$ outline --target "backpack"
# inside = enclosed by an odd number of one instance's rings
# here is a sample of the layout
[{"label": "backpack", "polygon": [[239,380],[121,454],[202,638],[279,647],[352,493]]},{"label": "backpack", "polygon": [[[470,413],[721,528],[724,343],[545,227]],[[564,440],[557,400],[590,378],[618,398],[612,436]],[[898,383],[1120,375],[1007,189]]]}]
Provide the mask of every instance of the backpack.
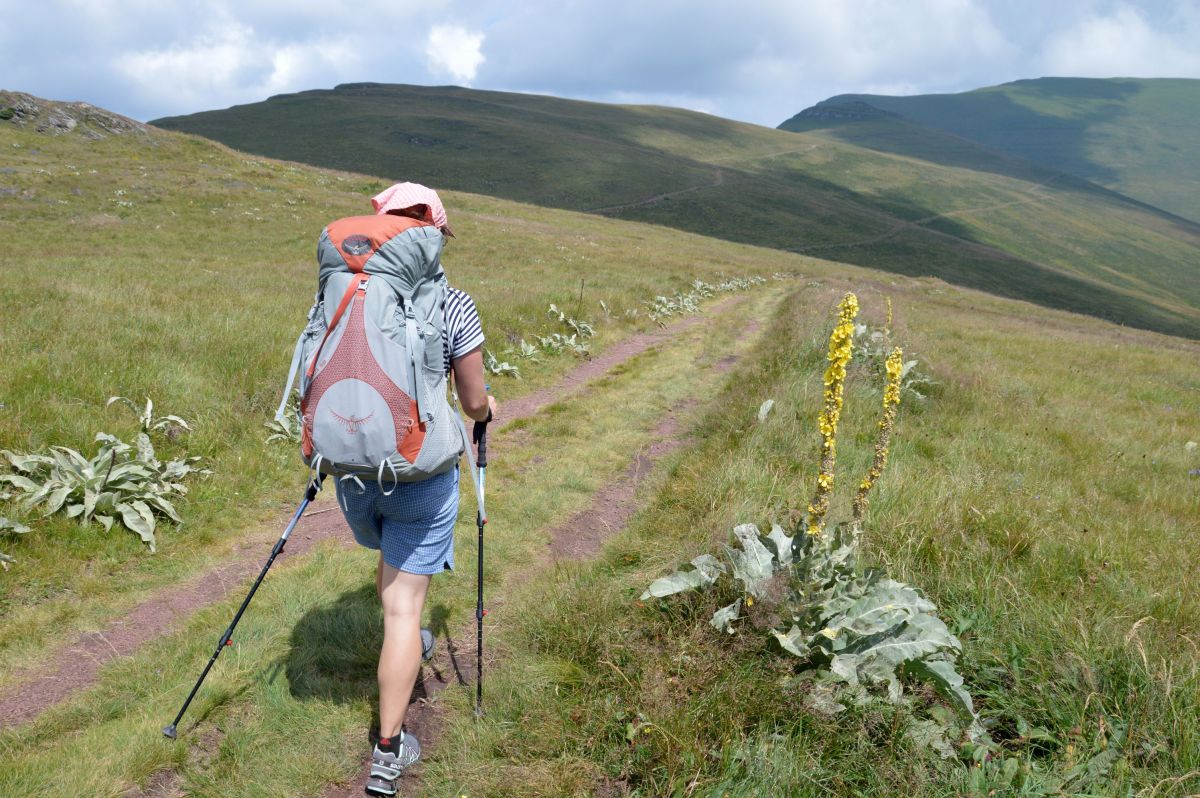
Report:
[{"label": "backpack", "polygon": [[443,312],[448,286],[439,262],[444,239],[438,228],[416,219],[392,215],[347,217],[329,224],[318,241],[318,291],[305,328],[297,340],[283,401],[275,417],[281,421],[295,378],[300,371],[301,450],[305,464],[318,473],[344,477],[372,476],[381,483],[419,481],[451,469],[467,447],[466,431],[457,413],[449,406],[443,356]]}]

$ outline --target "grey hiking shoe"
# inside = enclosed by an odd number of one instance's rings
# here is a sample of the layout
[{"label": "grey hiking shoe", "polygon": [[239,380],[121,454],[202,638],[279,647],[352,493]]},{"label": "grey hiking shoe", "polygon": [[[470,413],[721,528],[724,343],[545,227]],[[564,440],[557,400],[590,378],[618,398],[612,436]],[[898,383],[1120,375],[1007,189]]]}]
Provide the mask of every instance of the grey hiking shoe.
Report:
[{"label": "grey hiking shoe", "polygon": [[431,630],[426,628],[421,628],[420,634],[422,649],[422,662],[427,662],[432,659],[434,651],[434,643],[435,639]]},{"label": "grey hiking shoe", "polygon": [[413,735],[402,732],[399,740],[382,738],[373,748],[370,771],[365,790],[371,794],[389,796],[395,795],[397,791],[395,781],[405,770],[420,759],[420,745]]}]

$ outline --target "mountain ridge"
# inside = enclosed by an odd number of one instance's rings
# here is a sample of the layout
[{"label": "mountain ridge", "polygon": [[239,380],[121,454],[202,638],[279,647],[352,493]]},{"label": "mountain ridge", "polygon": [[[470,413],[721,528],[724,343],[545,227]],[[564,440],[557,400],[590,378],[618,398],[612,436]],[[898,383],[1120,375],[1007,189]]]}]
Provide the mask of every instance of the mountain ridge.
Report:
[{"label": "mountain ridge", "polygon": [[1200,80],[1181,78],[1090,78],[1046,77],[1020,80],[964,92],[902,96],[851,94],[836,95],[804,109],[779,125],[780,130],[811,131],[828,123],[839,127],[857,120],[836,117],[834,109],[863,105],[932,129],[954,134],[987,147],[1075,175],[1193,221],[1200,221],[1200,154],[1191,142],[1200,120]]}]

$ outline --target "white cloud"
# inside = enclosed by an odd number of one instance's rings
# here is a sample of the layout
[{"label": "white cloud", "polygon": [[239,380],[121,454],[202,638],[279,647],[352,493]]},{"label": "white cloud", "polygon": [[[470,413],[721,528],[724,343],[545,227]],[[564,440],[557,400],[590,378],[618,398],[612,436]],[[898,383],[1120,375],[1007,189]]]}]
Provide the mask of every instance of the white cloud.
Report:
[{"label": "white cloud", "polygon": [[1169,18],[1162,20],[1161,27],[1155,27],[1141,9],[1123,3],[1107,14],[1089,15],[1070,29],[1051,37],[1046,41],[1040,60],[1043,74],[1063,76],[1104,77],[1200,77],[1200,5],[1180,4]]},{"label": "white cloud", "polygon": [[[348,0],[333,18],[322,0],[191,0],[182,4],[145,0],[0,0],[0,18],[22,19],[21,26],[0,26],[0,79],[4,87],[53,98],[85,100],[143,119],[260,100],[269,95],[361,81],[431,84],[448,82],[603,101],[633,101],[695,108],[772,126],[808,105],[838,93],[913,93],[959,91],[1042,74],[1200,76],[1200,0],[837,0],[742,0],[736,8],[709,0],[608,0],[603,4],[554,0],[428,0],[416,7],[389,0]],[[27,30],[53,30],[52,37],[28,37]]]},{"label": "white cloud", "polygon": [[170,48],[130,51],[115,57],[114,65],[140,101],[172,111],[181,111],[260,100],[272,94],[321,85],[338,70],[326,54],[348,50],[329,41],[277,43],[262,40],[250,27],[226,20],[187,43]]},{"label": "white cloud", "polygon": [[475,79],[479,67],[485,60],[481,50],[485,36],[481,33],[473,33],[464,28],[450,25],[436,25],[431,29],[424,52],[431,72],[448,74],[457,81],[467,85]]}]

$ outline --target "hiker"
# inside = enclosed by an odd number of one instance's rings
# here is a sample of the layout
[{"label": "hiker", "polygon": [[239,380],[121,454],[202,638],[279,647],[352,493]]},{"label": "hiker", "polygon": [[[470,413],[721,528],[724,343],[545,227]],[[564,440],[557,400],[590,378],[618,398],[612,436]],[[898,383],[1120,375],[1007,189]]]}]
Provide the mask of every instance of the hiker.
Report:
[{"label": "hiker", "polygon": [[[338,502],[358,544],[380,551],[375,584],[384,615],[384,636],[378,665],[380,736],[374,746],[366,791],[382,795],[396,794],[395,779],[421,756],[418,739],[403,729],[406,713],[421,664],[432,656],[433,634],[420,623],[426,594],[433,574],[454,568],[454,529],[459,503],[458,455],[468,443],[456,433],[454,439],[438,443],[447,454],[435,474],[398,475],[393,467],[390,481],[384,465],[415,469],[425,459],[405,452],[406,444],[397,449],[408,461],[390,457],[367,475],[352,475],[335,480]],[[371,199],[377,215],[405,216],[422,224],[414,227],[353,218],[329,226],[320,245],[345,234],[330,251],[341,257],[371,258],[377,246],[368,236],[340,232],[374,228],[403,229],[402,257],[421,261],[417,267],[426,271],[414,284],[421,286],[395,312],[400,320],[400,338],[419,351],[412,363],[412,401],[402,393],[403,409],[397,409],[395,394],[377,413],[369,406],[356,414],[333,415],[344,431],[357,434],[377,416],[395,417],[412,432],[425,433],[426,411],[432,408],[430,435],[448,435],[443,398],[420,386],[433,370],[433,384],[444,393],[445,384],[430,363],[438,361],[434,341],[424,343],[428,326],[412,316],[412,306],[421,306],[423,291],[445,285],[445,302],[442,306],[441,367],[453,383],[464,413],[479,423],[493,418],[497,403],[486,391],[482,352],[484,337],[475,305],[466,293],[444,284],[437,261],[447,237],[453,237],[443,205],[435,191],[418,184],[400,182]],[[347,310],[347,315],[372,313],[372,293],[363,290],[362,310]],[[436,305],[426,304],[429,314],[436,314]],[[357,303],[343,300],[342,305],[357,308]],[[418,446],[430,446],[427,435]],[[357,295],[352,285],[345,297]],[[360,262],[358,271],[372,271]],[[346,332],[341,340],[358,333]]]}]

